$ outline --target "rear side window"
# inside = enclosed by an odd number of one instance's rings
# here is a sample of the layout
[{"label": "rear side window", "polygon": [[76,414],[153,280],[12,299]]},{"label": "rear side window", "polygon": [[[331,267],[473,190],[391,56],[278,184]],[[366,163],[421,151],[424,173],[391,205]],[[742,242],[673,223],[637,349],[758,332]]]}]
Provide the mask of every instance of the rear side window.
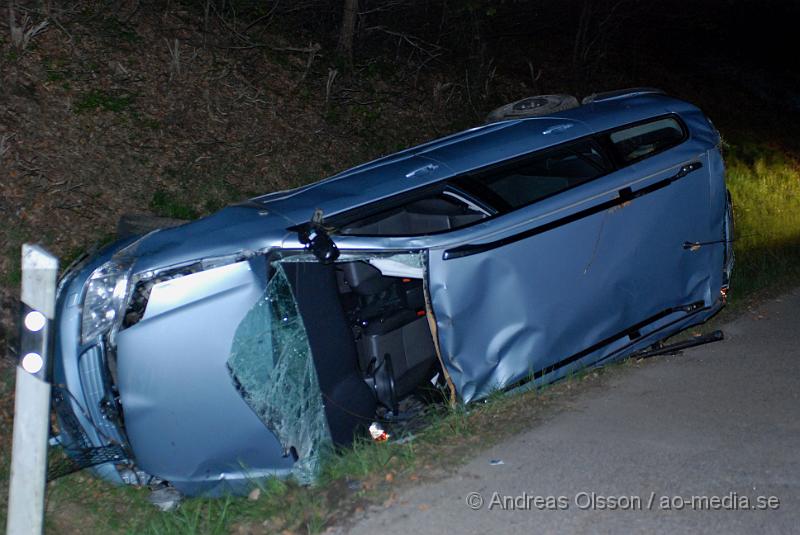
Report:
[{"label": "rear side window", "polygon": [[610,140],[621,162],[627,164],[653,155],[678,144],[686,137],[685,132],[680,123],[673,117],[666,117],[649,122],[621,129],[609,134]]},{"label": "rear side window", "polygon": [[[483,196],[499,198],[511,210],[527,205],[594,179],[608,171],[605,159],[592,142],[586,141],[565,148],[539,153],[515,165],[481,175],[469,177],[470,184],[464,189],[474,189],[477,184],[486,191]],[[486,195],[490,191],[491,196]]]}]

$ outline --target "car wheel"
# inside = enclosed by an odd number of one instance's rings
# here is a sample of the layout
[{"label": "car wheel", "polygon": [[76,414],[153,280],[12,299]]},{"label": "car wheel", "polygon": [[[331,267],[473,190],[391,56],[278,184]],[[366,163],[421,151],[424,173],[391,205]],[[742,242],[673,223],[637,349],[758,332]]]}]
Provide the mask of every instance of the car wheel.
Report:
[{"label": "car wheel", "polygon": [[507,104],[494,110],[486,116],[486,123],[490,123],[504,120],[546,115],[560,111],[578,107],[579,103],[575,96],[563,94],[556,94],[552,95],[541,95],[529,97]]},{"label": "car wheel", "polygon": [[117,238],[122,239],[133,236],[145,234],[154,230],[158,229],[178,226],[188,222],[185,220],[161,217],[143,214],[123,214],[119,219],[117,225]]}]

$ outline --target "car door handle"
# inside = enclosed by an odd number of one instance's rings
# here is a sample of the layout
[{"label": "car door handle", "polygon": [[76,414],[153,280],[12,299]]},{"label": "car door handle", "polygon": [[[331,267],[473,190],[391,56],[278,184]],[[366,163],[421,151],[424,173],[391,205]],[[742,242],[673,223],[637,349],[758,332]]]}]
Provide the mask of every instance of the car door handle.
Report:
[{"label": "car door handle", "polygon": [[699,160],[683,165],[678,172],[671,176],[632,192],[631,188],[624,188],[619,191],[620,198],[624,198],[623,203],[661,189],[685,177],[692,172],[702,168],[702,164]]},{"label": "car door handle", "polygon": [[699,161],[695,161],[688,164],[684,165],[674,177],[675,180],[679,179],[684,177],[690,173],[701,168],[703,164]]}]

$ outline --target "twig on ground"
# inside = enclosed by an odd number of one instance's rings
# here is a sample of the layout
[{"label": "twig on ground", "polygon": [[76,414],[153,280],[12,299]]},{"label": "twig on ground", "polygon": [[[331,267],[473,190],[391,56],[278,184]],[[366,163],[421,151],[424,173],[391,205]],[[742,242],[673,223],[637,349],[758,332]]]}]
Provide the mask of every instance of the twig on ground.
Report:
[{"label": "twig on ground", "polygon": [[313,62],[322,46],[317,43],[310,42],[309,44],[308,61],[307,59],[306,67],[301,77],[295,85],[295,89],[297,87],[305,81],[311,69]]},{"label": "twig on ground", "polygon": [[326,84],[326,93],[325,102],[327,106],[330,98],[333,85],[335,80],[338,75],[338,70],[330,68],[328,70],[328,78]]},{"label": "twig on ground", "polygon": [[171,46],[169,40],[165,39],[169,52],[171,60],[170,61],[170,81],[177,77],[181,75],[180,54],[179,41],[176,37],[174,40],[174,46]]},{"label": "twig on ground", "polygon": [[14,6],[15,2],[11,0],[8,5],[8,24],[12,42],[15,47],[20,50],[25,50],[33,38],[45,31],[49,25],[49,21],[45,19],[33,26],[30,17],[26,14],[18,26]]},{"label": "twig on ground", "polygon": [[436,56],[441,54],[444,49],[442,46],[431,43],[412,35],[391,30],[390,30],[383,26],[372,26],[363,30],[367,32],[379,31],[388,35],[398,38],[398,41],[405,42],[413,48],[423,53],[428,56]]},{"label": "twig on ground", "polygon": [[10,145],[9,143],[14,136],[14,133],[9,135],[4,135],[0,136],[0,162],[4,158],[6,154],[10,149]]}]

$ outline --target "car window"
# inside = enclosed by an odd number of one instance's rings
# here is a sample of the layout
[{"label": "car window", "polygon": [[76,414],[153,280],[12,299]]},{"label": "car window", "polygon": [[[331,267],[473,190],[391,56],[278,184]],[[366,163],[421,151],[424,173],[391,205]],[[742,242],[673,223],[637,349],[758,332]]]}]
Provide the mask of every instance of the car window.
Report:
[{"label": "car window", "polygon": [[467,202],[448,192],[440,192],[371,214],[343,225],[339,230],[338,234],[366,236],[415,236],[431,234],[458,229],[490,216],[475,205]]},{"label": "car window", "polygon": [[[610,173],[617,167],[629,164],[677,145],[686,138],[686,131],[677,118],[669,116],[621,128],[602,137],[584,139],[554,148],[535,152],[517,161],[500,163],[447,180],[447,187],[463,193],[482,206],[446,194],[441,191],[360,215],[354,220],[349,220],[338,228],[338,234],[366,236],[416,236],[440,233],[465,227],[484,219],[508,212],[534,203]],[[612,149],[616,153],[614,166],[608,158]],[[599,148],[601,143],[606,153]]]},{"label": "car window", "polygon": [[596,178],[608,171],[604,158],[591,141],[586,141],[568,147],[539,153],[517,164],[477,176],[464,177],[470,184],[466,187],[474,189],[476,185],[490,192],[491,196],[499,198],[510,209],[519,208]]},{"label": "car window", "polygon": [[621,161],[625,163],[629,163],[660,152],[681,142],[685,137],[684,130],[675,118],[671,117],[664,118],[615,131],[609,135],[610,140]]}]

